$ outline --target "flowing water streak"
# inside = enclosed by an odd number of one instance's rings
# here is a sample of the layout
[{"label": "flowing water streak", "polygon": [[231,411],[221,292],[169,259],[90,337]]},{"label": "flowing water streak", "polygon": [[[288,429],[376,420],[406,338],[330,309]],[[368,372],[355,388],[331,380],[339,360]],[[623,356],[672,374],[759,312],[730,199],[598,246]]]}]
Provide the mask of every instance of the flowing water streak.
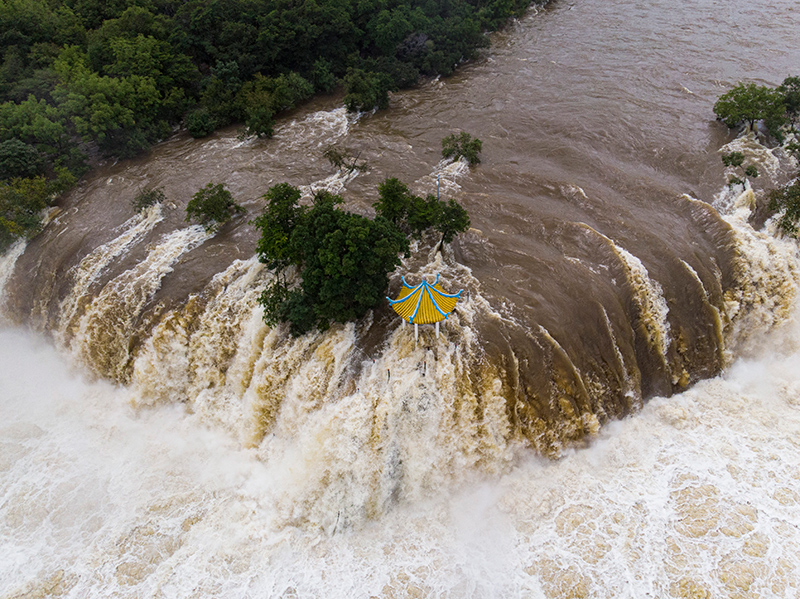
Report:
[{"label": "flowing water streak", "polygon": [[70,347],[79,359],[97,373],[118,381],[126,381],[128,374],[129,350],[129,340],[134,331],[134,326],[146,303],[160,286],[162,278],[172,271],[173,264],[185,253],[196,247],[212,236],[198,224],[166,235],[161,242],[150,250],[146,258],[134,267],[109,282],[86,309],[80,321]]},{"label": "flowing water streak", "polygon": [[701,289],[705,304],[713,317],[713,322],[719,354],[720,363],[723,367],[727,364],[726,360],[730,357],[729,353],[725,351],[725,342],[723,318],[719,308],[712,303],[704,284],[695,269],[683,259],[681,262]]},{"label": "flowing water streak", "polygon": [[621,350],[617,341],[611,321],[608,316],[606,309],[602,306],[602,311],[606,327],[611,338],[616,360],[619,367],[619,372],[623,373],[624,378],[620,390],[623,396],[627,397],[630,411],[637,411],[641,409],[643,405],[643,400],[641,390],[641,372],[634,366],[632,371],[628,369]]},{"label": "flowing water streak", "polygon": [[[497,373],[483,361],[474,325],[481,318],[500,318],[479,293],[479,284],[465,267],[439,254],[417,274],[431,280],[440,272],[452,285],[463,284],[471,291],[436,339],[432,327],[424,328],[417,344],[412,328],[398,328],[387,337],[386,346],[370,359],[360,349],[373,324],[372,318],[293,339],[284,325],[273,330],[264,324],[257,298],[270,274],[254,259],[235,263],[211,282],[205,291],[164,316],[138,354],[133,367],[133,404],[139,408],[184,400],[202,421],[225,428],[233,437],[252,446],[282,484],[276,500],[276,522],[332,532],[380,516],[399,501],[419,499],[476,471],[500,472],[508,468],[512,430],[506,411],[505,389]],[[422,427],[426,443],[418,442]]]},{"label": "flowing water streak", "polygon": [[290,147],[297,144],[315,143],[317,148],[321,148],[326,145],[330,145],[343,138],[347,135],[352,125],[360,118],[361,114],[348,113],[347,108],[343,106],[329,111],[318,111],[311,114],[299,121],[295,120],[290,122],[280,121],[275,130],[274,139]]},{"label": "flowing water streak", "polygon": [[733,226],[737,247],[738,286],[725,292],[725,311],[730,322],[726,335],[726,363],[733,357],[749,351],[751,347],[750,338],[755,337],[787,320],[793,312],[800,282],[800,271],[798,267],[798,247],[794,240],[776,238],[762,231],[755,231],[747,221],[751,211],[746,207],[741,207],[723,217]]},{"label": "flowing water streak", "polygon": [[241,398],[250,382],[254,364],[260,351],[265,329],[257,299],[271,276],[255,256],[246,261],[236,260],[223,272],[215,276],[201,295],[190,298],[184,306],[165,315],[152,332],[134,362],[132,380],[135,393],[134,405],[140,407],[179,401],[190,401],[194,410],[212,422],[222,425],[235,434],[244,426],[241,410]]},{"label": "flowing water streak", "polygon": [[463,156],[456,160],[448,159],[441,160],[430,174],[422,177],[414,183],[424,193],[434,195],[441,194],[452,196],[461,191],[461,187],[457,181],[462,177],[469,173],[469,163]]},{"label": "flowing water streak", "polygon": [[663,294],[663,290],[658,282],[651,279],[645,266],[639,259],[620,246],[614,244],[615,251],[620,258],[626,269],[628,279],[633,291],[633,298],[639,309],[649,345],[653,346],[662,357],[667,372],[672,372],[667,353],[671,342],[670,331],[670,325],[668,319],[669,308]]},{"label": "flowing water streak", "polygon": [[[163,404],[133,416],[127,408],[128,390],[78,381],[50,347],[20,332],[0,331],[0,359],[10,367],[0,374],[0,406],[5,416],[0,428],[0,528],[0,597],[55,596],[85,597],[206,596],[363,596],[610,597],[795,596],[800,573],[800,449],[795,439],[800,422],[800,329],[796,321],[760,340],[768,353],[755,360],[736,362],[725,376],[706,381],[675,397],[653,399],[634,417],[605,427],[590,448],[567,452],[558,462],[544,461],[518,448],[505,446],[513,458],[500,478],[487,481],[474,477],[383,513],[380,525],[349,529],[343,494],[352,500],[402,493],[403,485],[386,467],[384,478],[361,477],[365,453],[359,444],[378,416],[382,427],[395,432],[394,445],[384,442],[385,464],[408,468],[398,457],[424,457],[434,436],[438,445],[449,440],[436,429],[438,406],[424,404],[424,392],[397,405],[378,397],[384,408],[376,414],[357,395],[322,406],[315,418],[306,418],[294,452],[285,437],[283,461],[257,460],[251,451],[241,451],[197,417]],[[352,463],[351,470],[327,472],[337,492],[308,496],[310,505],[292,513],[285,496],[296,498],[315,468],[324,469],[327,464]],[[320,518],[328,535],[318,535],[317,528],[285,526],[287,519],[302,520],[302,509]],[[418,359],[398,328],[396,340],[412,361]],[[383,380],[383,363],[371,375]],[[413,369],[397,374],[420,377]],[[407,383],[394,380],[398,391]]]},{"label": "flowing water streak", "polygon": [[14,268],[18,259],[24,252],[27,244],[25,240],[17,240],[4,254],[0,255],[0,323],[4,316],[5,288],[14,271]]},{"label": "flowing water streak", "polygon": [[70,329],[81,307],[81,303],[88,300],[87,292],[103,271],[114,260],[124,254],[140,241],[164,218],[161,204],[157,203],[147,208],[127,221],[121,226],[123,233],[111,241],[98,247],[83,259],[70,273],[73,282],[70,294],[61,302],[57,334],[63,344],[67,345],[67,340],[70,334]]}]

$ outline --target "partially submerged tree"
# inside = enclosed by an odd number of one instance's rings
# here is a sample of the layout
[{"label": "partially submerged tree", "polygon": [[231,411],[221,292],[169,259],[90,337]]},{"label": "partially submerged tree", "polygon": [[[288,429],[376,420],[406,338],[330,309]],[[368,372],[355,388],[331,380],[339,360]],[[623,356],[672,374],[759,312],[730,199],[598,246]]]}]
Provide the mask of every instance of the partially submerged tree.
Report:
[{"label": "partially submerged tree", "polygon": [[234,214],[244,213],[245,209],[235,203],[230,192],[224,188],[224,184],[215,184],[209,182],[206,186],[198,191],[189,202],[186,209],[186,222],[197,220],[208,231],[212,231],[232,218]]},{"label": "partially submerged tree", "polygon": [[764,86],[759,86],[753,83],[740,83],[728,92],[719,97],[713,108],[718,120],[722,121],[730,128],[735,128],[745,122],[750,130],[755,130],[755,126],[758,121],[763,120],[769,131],[776,138],[780,137],[779,129],[785,122],[785,108],[783,102],[783,96],[778,90]]},{"label": "partially submerged tree", "polygon": [[[253,222],[261,230],[262,236],[257,248],[259,259],[269,266],[278,270],[276,281],[264,290],[260,299],[266,322],[272,325],[289,321],[292,335],[299,336],[315,328],[326,330],[332,322],[345,322],[362,317],[367,311],[379,305],[388,286],[388,276],[400,262],[400,255],[408,251],[408,241],[399,230],[384,218],[371,219],[339,209],[343,199],[324,190],[316,193],[311,207],[298,207],[299,191],[287,184],[272,187],[265,197],[269,203],[264,214]],[[301,283],[291,288],[281,274],[288,266],[298,267]]]},{"label": "partially submerged tree", "polygon": [[162,203],[166,198],[163,188],[153,188],[140,191],[132,200],[132,206],[137,213],[142,211],[151,206],[158,203]]},{"label": "partially submerged tree", "polygon": [[406,185],[395,178],[389,178],[378,186],[379,200],[373,204],[377,214],[387,219],[409,235],[419,238],[423,231],[432,228],[442,234],[439,244],[440,250],[444,243],[451,243],[456,234],[468,230],[470,223],[466,210],[453,200],[443,201],[430,194],[424,198],[412,194]]},{"label": "partially submerged tree", "polygon": [[355,153],[350,148],[344,147],[338,147],[334,145],[329,145],[323,152],[323,156],[335,167],[342,170],[347,170],[348,174],[354,171],[365,172],[368,168],[366,161],[358,162],[362,152]]},{"label": "partially submerged tree", "polygon": [[[456,234],[468,228],[469,220],[464,209],[454,201],[443,202],[430,195],[424,199],[414,195],[399,180],[391,178],[379,185],[380,200],[374,204],[377,215],[374,220],[339,209],[343,199],[324,190],[316,193],[311,207],[299,206],[300,191],[285,183],[272,187],[264,196],[268,203],[265,212],[252,223],[262,232],[257,247],[258,258],[277,273],[276,280],[264,290],[260,299],[266,323],[273,325],[288,321],[292,334],[297,336],[314,329],[326,330],[332,322],[345,322],[357,319],[382,302],[388,285],[389,275],[400,263],[400,256],[409,250],[408,235],[420,235],[423,230],[433,228],[442,234],[442,243],[451,242]],[[285,271],[292,266],[297,268],[300,281],[293,285],[286,280]]]},{"label": "partially submerged tree", "polygon": [[41,230],[43,210],[52,204],[56,196],[72,186],[76,180],[67,169],[57,168],[55,178],[49,180],[43,175],[27,178],[16,178],[0,181],[0,253],[5,252],[12,243],[20,238],[31,238]]},{"label": "partially submerged tree", "polygon": [[796,180],[791,184],[782,188],[771,191],[769,195],[769,208],[774,211],[781,213],[776,222],[783,233],[792,237],[798,237],[798,221],[800,221],[800,182]]},{"label": "partially submerged tree", "polygon": [[463,131],[458,134],[452,134],[446,137],[441,140],[443,158],[452,158],[454,161],[463,156],[470,165],[481,163],[478,155],[482,149],[482,143],[480,139],[474,138],[468,133]]},{"label": "partially submerged tree", "polygon": [[728,167],[739,168],[742,172],[742,179],[732,174],[729,178],[728,184],[730,188],[734,185],[746,185],[748,177],[752,178],[756,178],[759,174],[756,166],[752,165],[744,166],[745,157],[742,152],[735,151],[725,154],[723,154],[721,158],[724,165]]},{"label": "partially submerged tree", "polygon": [[787,77],[777,89],[782,96],[783,102],[785,108],[787,121],[791,129],[797,131],[796,126],[797,120],[800,115],[800,77]]},{"label": "partially submerged tree", "polygon": [[395,91],[397,87],[391,77],[385,73],[350,68],[344,78],[345,90],[346,94],[344,100],[347,110],[351,112],[368,111],[375,108],[382,109],[387,108],[389,103],[388,92]]}]

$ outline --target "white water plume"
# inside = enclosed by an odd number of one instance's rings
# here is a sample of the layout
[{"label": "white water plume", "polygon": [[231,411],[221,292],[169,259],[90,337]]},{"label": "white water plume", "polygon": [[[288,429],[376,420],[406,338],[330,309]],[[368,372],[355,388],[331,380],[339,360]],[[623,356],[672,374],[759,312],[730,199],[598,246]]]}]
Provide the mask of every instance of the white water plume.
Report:
[{"label": "white water plume", "polygon": [[725,292],[725,310],[731,324],[727,333],[726,353],[729,359],[748,350],[751,338],[782,323],[791,315],[797,295],[800,273],[798,269],[798,247],[794,240],[776,238],[762,231],[755,231],[747,221],[751,211],[747,208],[741,208],[723,218],[732,225],[737,245],[737,261],[739,286]]},{"label": "white water plume", "polygon": [[352,125],[359,119],[360,115],[347,112],[347,108],[343,106],[329,111],[317,111],[299,120],[293,120],[289,122],[281,121],[275,129],[275,138],[281,142],[287,143],[291,146],[299,143],[315,145],[320,148],[346,136]]},{"label": "white water plume", "polygon": [[171,272],[173,264],[185,253],[196,247],[212,236],[200,226],[196,225],[169,233],[151,249],[143,261],[106,284],[102,291],[95,297],[82,316],[71,343],[71,348],[84,363],[97,372],[116,380],[124,380],[129,358],[128,340],[133,332],[134,324],[147,302],[158,289],[164,276]]},{"label": "white water plume", "polygon": [[302,199],[310,199],[318,192],[324,190],[336,195],[342,193],[348,183],[358,176],[359,172],[358,168],[340,168],[337,172],[319,181],[314,182],[308,185],[301,185],[297,188],[300,190]]},{"label": "white water plume", "polygon": [[8,248],[6,252],[0,256],[0,322],[2,322],[4,311],[6,285],[14,272],[14,268],[19,257],[24,253],[27,243],[25,240],[20,239]]},{"label": "white water plume", "polygon": [[112,261],[129,251],[131,247],[137,244],[164,218],[161,205],[157,203],[147,208],[121,225],[122,233],[114,239],[98,247],[83,259],[69,274],[72,280],[72,286],[70,294],[61,302],[58,333],[61,338],[62,344],[66,342],[69,329],[78,313],[81,302],[88,300],[87,293],[91,286]]},{"label": "white water plume", "polygon": [[[432,330],[423,330],[418,344],[411,328],[399,328],[389,335],[386,346],[371,360],[361,352],[362,338],[373,324],[369,317],[357,325],[336,325],[328,331],[291,338],[285,325],[274,330],[264,324],[257,298],[270,275],[256,259],[238,261],[214,279],[199,296],[191,298],[184,308],[166,314],[138,353],[133,366],[132,402],[138,407],[185,401],[202,421],[223,428],[245,445],[253,445],[275,476],[287,483],[276,500],[276,517],[287,523],[331,533],[379,516],[402,499],[419,499],[474,469],[496,472],[509,462],[508,443],[511,433],[500,380],[490,369],[482,368],[473,324],[478,315],[497,318],[479,292],[479,285],[466,267],[444,263],[440,254],[418,274],[432,279],[440,271],[452,285],[467,282],[470,293],[436,339]],[[423,447],[416,436],[423,426],[430,441]]]},{"label": "white water plume", "polygon": [[445,196],[454,195],[461,191],[461,186],[456,181],[469,172],[469,163],[464,157],[460,157],[458,160],[446,159],[441,160],[430,174],[422,177],[415,182],[415,186],[418,187],[421,193],[436,195],[437,191]]},{"label": "white water plume", "polygon": [[[59,596],[71,597],[216,596],[398,597],[403,596],[498,597],[792,597],[800,575],[800,449],[794,439],[800,427],[800,331],[793,321],[760,341],[768,353],[757,359],[736,362],[725,376],[701,382],[679,396],[652,399],[634,417],[606,426],[589,448],[569,451],[558,461],[545,461],[518,447],[505,445],[500,475],[463,477],[471,464],[452,449],[474,441],[474,434],[429,389],[456,374],[449,341],[433,346],[441,352],[424,381],[418,363],[426,351],[407,341],[409,330],[397,329],[391,343],[395,357],[392,381],[385,380],[384,361],[368,368],[359,391],[309,409],[298,387],[296,403],[256,452],[238,449],[227,437],[205,427],[201,418],[167,404],[134,414],[127,408],[130,391],[76,378],[50,347],[22,332],[0,331],[0,408],[2,412],[0,466],[0,597]],[[353,526],[347,506],[374,505],[395,492],[405,500],[380,515],[380,524]],[[331,352],[351,343],[352,325],[327,338]],[[462,475],[449,482],[430,470],[442,458]],[[329,482],[325,492],[311,492],[325,474]],[[413,480],[426,493],[405,495]],[[302,521],[313,517],[326,534]]]}]

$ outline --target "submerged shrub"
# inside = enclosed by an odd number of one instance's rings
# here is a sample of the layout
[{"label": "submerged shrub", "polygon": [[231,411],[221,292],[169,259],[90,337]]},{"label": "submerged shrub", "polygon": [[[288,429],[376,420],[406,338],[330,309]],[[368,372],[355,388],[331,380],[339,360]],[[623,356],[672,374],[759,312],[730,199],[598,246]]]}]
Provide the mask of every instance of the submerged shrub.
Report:
[{"label": "submerged shrub", "polygon": [[474,138],[466,132],[462,132],[458,134],[452,134],[442,139],[442,158],[453,158],[454,161],[463,156],[470,165],[481,163],[478,155],[481,151],[482,147],[482,142],[478,138]]},{"label": "submerged shrub", "polygon": [[155,188],[141,191],[133,198],[131,203],[135,211],[138,213],[155,204],[163,202],[166,198],[162,188]]},{"label": "submerged shrub", "polygon": [[800,181],[795,182],[783,188],[771,191],[769,195],[769,208],[781,213],[777,220],[777,224],[783,233],[792,237],[798,237],[798,221],[800,221]]},{"label": "submerged shrub", "polygon": [[208,231],[212,231],[232,218],[234,214],[245,212],[244,208],[235,203],[230,192],[224,188],[224,184],[215,184],[209,182],[206,186],[198,191],[189,202],[186,209],[186,222],[197,220]]}]

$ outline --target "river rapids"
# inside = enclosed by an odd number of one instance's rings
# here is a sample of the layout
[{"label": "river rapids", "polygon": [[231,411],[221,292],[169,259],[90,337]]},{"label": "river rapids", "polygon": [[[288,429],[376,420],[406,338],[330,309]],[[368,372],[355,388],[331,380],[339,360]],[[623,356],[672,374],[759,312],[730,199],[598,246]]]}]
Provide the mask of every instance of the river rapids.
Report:
[{"label": "river rapids", "polygon": [[[689,3],[584,0],[534,10],[494,38],[489,52],[454,75],[394,95],[388,111],[348,115],[338,97],[318,98],[280,121],[271,140],[240,139],[234,127],[197,141],[179,132],[139,159],[101,166],[64,200],[39,236],[0,257],[0,407],[0,597],[800,597],[800,340],[797,243],[750,223],[752,203],[768,187],[785,182],[798,166],[781,148],[766,148],[752,134],[736,137],[712,119],[713,99],[741,79],[777,84],[800,67],[796,7],[784,0],[765,8],[699,0]],[[473,228],[438,254],[431,239],[416,241],[389,288],[440,276],[448,292],[466,291],[438,338],[431,327],[405,328],[386,305],[355,322],[297,338],[264,324],[257,297],[273,276],[254,256],[256,230],[247,222],[264,208],[263,192],[278,182],[341,193],[350,210],[370,216],[378,182],[396,175],[416,192],[454,197],[469,211]],[[213,234],[184,222],[185,204],[207,182],[224,183],[248,212]],[[461,128],[484,140],[480,166],[440,160],[439,139]],[[727,187],[719,151],[742,150],[761,172],[753,191]],[[330,144],[351,148],[369,165],[365,173],[337,171],[321,155]],[[129,203],[140,189],[163,186],[167,200],[135,215]],[[771,23],[757,34],[744,26],[757,20]]]}]

